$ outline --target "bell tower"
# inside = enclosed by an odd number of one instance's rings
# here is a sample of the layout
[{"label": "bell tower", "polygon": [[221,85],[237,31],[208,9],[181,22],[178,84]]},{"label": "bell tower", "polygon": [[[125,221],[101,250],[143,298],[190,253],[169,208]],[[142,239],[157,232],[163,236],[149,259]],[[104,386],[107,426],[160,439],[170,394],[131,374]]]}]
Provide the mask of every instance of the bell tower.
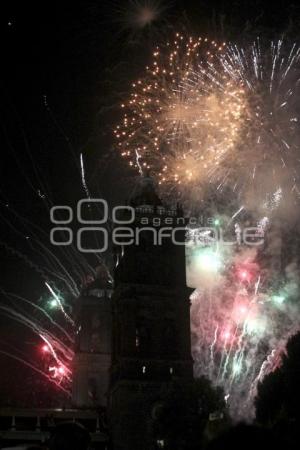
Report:
[{"label": "bell tower", "polygon": [[113,317],[113,339],[111,380],[109,400],[110,426],[114,450],[144,450],[153,448],[149,426],[155,405],[161,389],[174,377],[189,381],[193,377],[190,338],[190,313],[189,292],[186,286],[185,269],[185,219],[180,208],[169,209],[163,205],[156,193],[153,181],[149,176],[141,178],[130,201],[130,205],[135,209],[134,222],[130,225],[136,237],[133,244],[122,247],[117,246],[115,250],[116,261],[114,293],[112,297]]},{"label": "bell tower", "polygon": [[77,329],[73,367],[72,402],[76,407],[93,408],[106,408],[107,404],[107,397],[109,385],[111,360],[112,324],[112,314],[111,303],[112,285],[109,283],[107,273],[104,267],[99,267],[97,271],[96,278],[92,282],[87,282],[80,296],[77,300],[75,310],[75,318]]}]

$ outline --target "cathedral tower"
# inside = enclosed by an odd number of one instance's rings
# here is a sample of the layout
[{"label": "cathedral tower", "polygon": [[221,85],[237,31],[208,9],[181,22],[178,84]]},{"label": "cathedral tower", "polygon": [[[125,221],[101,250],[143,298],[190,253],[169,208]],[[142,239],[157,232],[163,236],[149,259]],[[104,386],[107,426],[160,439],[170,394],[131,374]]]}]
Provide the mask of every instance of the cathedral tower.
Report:
[{"label": "cathedral tower", "polygon": [[[115,450],[129,450],[153,448],[149,426],[158,396],[162,388],[175,377],[185,380],[192,379],[192,364],[190,342],[190,314],[189,293],[186,287],[185,272],[185,221],[179,208],[169,209],[164,206],[157,195],[151,177],[142,177],[129,204],[134,208],[135,218],[130,227],[140,237],[131,245],[116,247],[115,287],[112,299],[113,313],[113,339],[111,381],[109,401],[111,434]],[[175,227],[179,227],[173,235],[177,243],[172,243],[171,234]],[[160,246],[157,237],[160,230],[163,235]]]}]

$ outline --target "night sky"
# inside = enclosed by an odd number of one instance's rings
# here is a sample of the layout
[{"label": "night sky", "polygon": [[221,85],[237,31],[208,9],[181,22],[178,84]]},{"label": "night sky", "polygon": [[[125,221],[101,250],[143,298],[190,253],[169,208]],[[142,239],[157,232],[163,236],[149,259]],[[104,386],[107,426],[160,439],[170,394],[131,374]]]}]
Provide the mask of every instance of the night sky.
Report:
[{"label": "night sky", "polygon": [[[292,38],[299,38],[300,8],[298,2],[257,0],[209,1],[160,1],[161,13],[151,25],[143,28],[133,28],[127,18],[134,1],[97,1],[71,2],[26,2],[22,5],[12,1],[2,10],[0,26],[1,58],[0,93],[1,97],[0,144],[1,153],[0,176],[0,260],[1,264],[0,287],[39,303],[45,292],[44,281],[28,263],[31,259],[37,267],[42,261],[28,242],[24,219],[38,225],[44,232],[45,245],[50,225],[48,209],[49,204],[66,204],[71,206],[85,195],[80,180],[79,155],[83,152],[89,189],[96,196],[103,196],[113,202],[125,202],[136,177],[121,160],[115,150],[112,131],[119,118],[119,106],[131,83],[142,71],[149,60],[153,46],[167,39],[176,31],[186,30],[189,34],[206,35],[213,39],[248,39],[259,34],[278,37],[283,33]],[[10,358],[0,354],[0,403],[6,404],[9,397],[12,402],[35,405],[36,400],[26,387],[35,382],[35,395],[41,391],[44,403],[49,404],[48,384],[40,377]],[[19,350],[39,365],[39,339],[5,315],[0,315],[0,349],[16,354]],[[16,387],[22,384],[25,388],[25,393]]]}]

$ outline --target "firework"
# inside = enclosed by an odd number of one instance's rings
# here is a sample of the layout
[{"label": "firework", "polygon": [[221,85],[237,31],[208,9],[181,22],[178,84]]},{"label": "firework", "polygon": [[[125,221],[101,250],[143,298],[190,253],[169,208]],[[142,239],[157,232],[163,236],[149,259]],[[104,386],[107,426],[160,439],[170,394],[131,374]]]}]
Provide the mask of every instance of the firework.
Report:
[{"label": "firework", "polygon": [[160,20],[163,13],[168,7],[166,4],[159,0],[129,0],[125,8],[119,10],[119,21],[122,27],[130,30],[135,31],[149,27],[154,23]]},{"label": "firework", "polygon": [[177,33],[174,42],[154,51],[152,64],[141,79],[134,83],[130,99],[122,105],[124,112],[122,122],[114,129],[121,155],[128,159],[130,165],[138,169],[140,173],[146,168],[151,170],[160,184],[178,192],[185,191],[189,196],[192,186],[213,186],[216,193],[229,188],[238,195],[248,207],[259,204],[261,209],[274,210],[278,207],[283,197],[292,192],[299,196],[300,153],[298,143],[300,138],[299,117],[296,100],[299,93],[299,68],[300,48],[295,44],[289,45],[281,40],[262,44],[258,38],[253,44],[243,47],[231,44],[227,45],[204,39],[185,38]]},{"label": "firework", "polygon": [[134,84],[130,100],[122,105],[125,112],[121,124],[116,127],[115,133],[121,155],[129,160],[129,165],[138,168],[140,172],[144,169],[151,169],[156,174],[160,184],[175,185],[199,182],[211,165],[219,165],[228,151],[232,149],[239,134],[244,107],[244,94],[239,82],[235,82],[231,76],[219,71],[219,59],[225,48],[225,44],[219,45],[213,40],[186,38],[177,33],[174,42],[154,51],[152,65],[146,68],[146,74]]},{"label": "firework", "polygon": [[227,180],[238,190],[247,192],[252,185],[270,205],[272,210],[280,202],[283,192],[298,191],[300,161],[299,140],[299,110],[297,106],[297,99],[299,94],[300,66],[300,48],[295,44],[291,45],[281,40],[262,43],[259,38],[251,45],[240,47],[233,45],[229,45],[226,52],[221,55],[221,62],[225,72],[234,81],[242,84],[244,91],[246,106],[243,110],[243,125],[239,131],[239,138],[236,142],[232,152],[228,152],[221,170],[212,170],[212,177],[222,179],[225,167],[230,169]]},{"label": "firework", "polygon": [[[247,247],[237,240],[235,244],[229,246],[225,243],[200,239],[196,241],[193,237],[197,230],[193,229],[187,247],[187,270],[189,286],[196,288],[191,297],[192,354],[195,362],[194,369],[196,377],[206,375],[215,385],[222,386],[228,399],[228,403],[233,419],[251,419],[254,415],[253,401],[255,397],[257,384],[268,373],[276,369],[280,363],[282,352],[289,337],[300,328],[297,281],[298,269],[296,264],[288,266],[279,274],[272,269],[272,264],[261,264],[272,251],[265,246],[257,247]],[[260,233],[267,233],[268,219],[264,217],[260,222],[261,228]],[[281,259],[282,255],[272,255],[272,262]],[[229,215],[227,223],[232,223]],[[269,246],[274,245],[273,239]]]}]

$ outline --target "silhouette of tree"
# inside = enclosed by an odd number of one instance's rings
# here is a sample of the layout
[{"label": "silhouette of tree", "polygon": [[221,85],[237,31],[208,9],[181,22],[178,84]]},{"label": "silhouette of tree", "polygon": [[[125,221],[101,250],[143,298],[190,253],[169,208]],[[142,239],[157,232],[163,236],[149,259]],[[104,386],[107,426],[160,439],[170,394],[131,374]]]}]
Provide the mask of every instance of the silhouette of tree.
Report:
[{"label": "silhouette of tree", "polygon": [[190,383],[186,384],[176,380],[171,383],[161,395],[160,399],[154,407],[153,414],[152,428],[154,437],[157,442],[162,444],[165,450],[172,449],[189,450],[201,448],[201,444],[204,431],[211,413],[220,412],[225,410],[224,396],[221,388],[213,388],[209,380],[201,378]]},{"label": "silhouette of tree", "polygon": [[282,411],[284,393],[283,392],[283,374],[281,369],[278,370],[266,376],[263,382],[259,384],[258,389],[258,394],[255,402],[256,410],[256,418],[259,423],[267,425],[267,424],[271,425],[275,423],[279,418]]},{"label": "silhouette of tree", "polygon": [[276,439],[271,430],[263,427],[259,427],[254,425],[239,424],[227,430],[221,434],[208,445],[207,450],[223,450],[227,449],[234,450],[242,450],[268,448],[280,448],[281,440]]}]

